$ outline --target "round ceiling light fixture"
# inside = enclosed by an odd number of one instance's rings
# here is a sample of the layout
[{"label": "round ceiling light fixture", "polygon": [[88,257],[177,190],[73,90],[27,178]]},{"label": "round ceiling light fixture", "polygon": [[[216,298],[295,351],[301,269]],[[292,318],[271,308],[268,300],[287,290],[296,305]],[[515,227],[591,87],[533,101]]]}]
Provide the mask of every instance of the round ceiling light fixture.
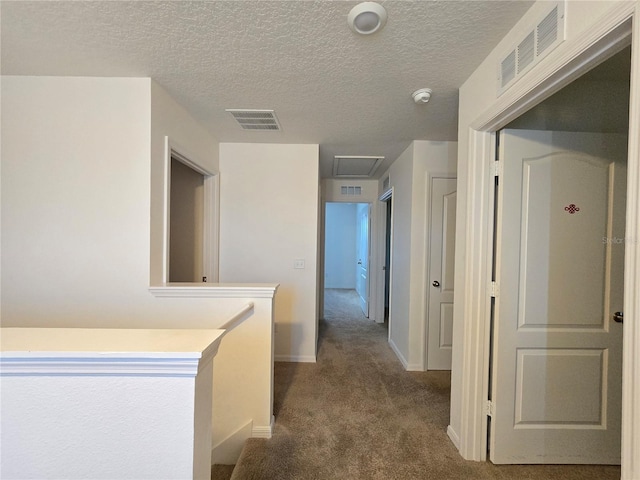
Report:
[{"label": "round ceiling light fixture", "polygon": [[429,88],[424,88],[414,91],[412,97],[415,103],[418,104],[423,104],[428,103],[430,99],[432,94],[432,90]]},{"label": "round ceiling light fixture", "polygon": [[347,20],[348,24],[352,31],[364,35],[372,34],[383,28],[387,20],[387,13],[384,7],[375,2],[362,2],[352,8],[348,15]]}]

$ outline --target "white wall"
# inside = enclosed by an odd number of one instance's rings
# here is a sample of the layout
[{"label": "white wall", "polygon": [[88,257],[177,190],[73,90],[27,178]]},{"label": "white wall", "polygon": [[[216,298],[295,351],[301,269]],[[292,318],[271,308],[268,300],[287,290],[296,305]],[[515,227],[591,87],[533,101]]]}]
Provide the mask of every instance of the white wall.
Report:
[{"label": "white wall", "polygon": [[[217,143],[169,95],[147,78],[17,77],[2,78],[1,184],[2,232],[2,326],[9,327],[194,328],[216,328],[247,304],[247,298],[155,298],[149,291],[151,269],[159,282],[162,268],[164,135],[169,135],[210,168],[217,169]],[[242,371],[244,383],[237,396],[251,404],[253,418],[255,426],[271,426],[271,299],[257,299],[255,314],[225,338],[215,365]],[[220,390],[237,388],[242,383],[231,376]],[[241,359],[233,358],[225,344],[243,352]],[[235,428],[231,426],[217,433],[223,438]],[[222,413],[218,417],[233,418],[235,414]]]},{"label": "white wall", "polygon": [[[276,296],[275,319],[276,323],[275,352],[276,360],[316,362],[316,308],[318,228],[319,150],[317,145],[244,144],[220,143],[220,201],[221,207],[220,230],[220,281],[225,282],[277,282],[281,285]],[[296,259],[305,260],[305,269],[293,269]]]},{"label": "white wall", "polygon": [[[166,327],[188,314],[195,322],[210,322],[210,301],[199,299],[185,305],[174,300],[157,300],[149,292],[150,270],[162,273],[164,135],[175,138],[199,158],[208,158],[210,168],[217,165],[217,143],[161,89],[148,79],[57,77],[2,77],[2,326],[55,326]],[[159,244],[160,254],[154,256],[150,266],[150,242]]]},{"label": "white wall", "polygon": [[149,185],[150,132],[149,128],[150,88],[148,79],[19,77],[2,77],[2,234],[2,317],[4,326],[72,325],[103,326],[115,317],[118,324],[138,315],[140,295],[148,295]]},{"label": "white wall", "polygon": [[[469,317],[465,309],[465,284],[470,280],[465,277],[465,267],[477,268],[467,264],[468,232],[472,230],[475,218],[474,211],[469,209],[468,202],[475,192],[468,190],[473,181],[469,174],[470,136],[471,125],[484,113],[498,104],[497,89],[497,63],[501,57],[521,36],[532,25],[551,7],[548,1],[538,1],[532,7],[484,60],[472,75],[468,78],[460,89],[458,141],[458,192],[456,236],[456,259],[454,317],[450,434],[455,439],[461,442],[465,441],[462,434],[474,435],[475,425],[463,425],[463,407],[463,392],[472,391],[478,386],[463,383],[463,379],[461,375],[463,363],[463,344],[464,330],[470,326],[464,324]],[[561,55],[569,43],[584,32],[597,27],[600,19],[608,10],[626,2],[602,1],[595,2],[572,0],[566,3],[565,17],[566,23],[566,41],[528,72],[523,78],[535,76],[541,67]],[[465,458],[476,457],[480,452],[464,451]],[[467,305],[479,301],[474,298],[467,298]],[[474,204],[471,208],[480,208]]]},{"label": "white wall", "polygon": [[390,342],[405,367],[409,370],[423,370],[427,367],[425,363],[427,267],[426,251],[428,199],[427,174],[435,175],[440,174],[453,175],[456,170],[457,142],[414,141],[391,166],[382,178],[389,175],[390,185],[393,189],[392,207],[393,211],[393,234],[391,283],[392,289],[390,311]]},{"label": "white wall", "polygon": [[325,218],[325,255],[324,270],[325,288],[356,289],[356,239],[357,203],[326,203]]}]

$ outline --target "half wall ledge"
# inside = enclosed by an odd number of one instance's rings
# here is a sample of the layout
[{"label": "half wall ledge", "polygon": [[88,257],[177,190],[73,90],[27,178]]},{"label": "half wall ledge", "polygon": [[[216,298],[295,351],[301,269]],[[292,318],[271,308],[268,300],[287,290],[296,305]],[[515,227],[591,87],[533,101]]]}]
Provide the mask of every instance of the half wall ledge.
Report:
[{"label": "half wall ledge", "polygon": [[150,293],[156,297],[191,298],[273,298],[278,288],[279,284],[270,284],[266,283],[252,284],[210,283],[168,283],[149,287]]}]

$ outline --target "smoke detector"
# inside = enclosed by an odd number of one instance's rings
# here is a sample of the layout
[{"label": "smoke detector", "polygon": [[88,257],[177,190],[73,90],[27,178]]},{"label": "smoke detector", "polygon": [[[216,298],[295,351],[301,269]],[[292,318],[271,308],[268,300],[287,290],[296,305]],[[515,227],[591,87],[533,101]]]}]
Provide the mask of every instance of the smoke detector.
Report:
[{"label": "smoke detector", "polygon": [[352,8],[348,15],[347,20],[350,29],[356,33],[364,35],[372,34],[383,28],[387,20],[387,12],[383,6],[375,2],[362,2]]},{"label": "smoke detector", "polygon": [[423,104],[428,103],[430,99],[432,94],[432,90],[428,88],[422,88],[413,92],[412,97],[413,99],[416,104]]}]

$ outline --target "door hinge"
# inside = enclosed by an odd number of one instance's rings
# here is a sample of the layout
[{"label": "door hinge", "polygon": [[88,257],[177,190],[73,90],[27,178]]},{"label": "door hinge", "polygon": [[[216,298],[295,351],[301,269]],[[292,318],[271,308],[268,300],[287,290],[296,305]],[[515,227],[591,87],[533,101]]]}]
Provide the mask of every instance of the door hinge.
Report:
[{"label": "door hinge", "polygon": [[494,281],[493,280],[490,284],[490,297],[497,298],[499,295],[499,288],[498,284]]},{"label": "door hinge", "polygon": [[493,161],[491,165],[491,172],[494,177],[498,177],[501,176],[502,172],[502,166],[503,162],[497,161]]},{"label": "door hinge", "polygon": [[485,406],[485,411],[486,415],[492,417],[494,412],[493,409],[493,404],[491,400],[487,400]]}]

